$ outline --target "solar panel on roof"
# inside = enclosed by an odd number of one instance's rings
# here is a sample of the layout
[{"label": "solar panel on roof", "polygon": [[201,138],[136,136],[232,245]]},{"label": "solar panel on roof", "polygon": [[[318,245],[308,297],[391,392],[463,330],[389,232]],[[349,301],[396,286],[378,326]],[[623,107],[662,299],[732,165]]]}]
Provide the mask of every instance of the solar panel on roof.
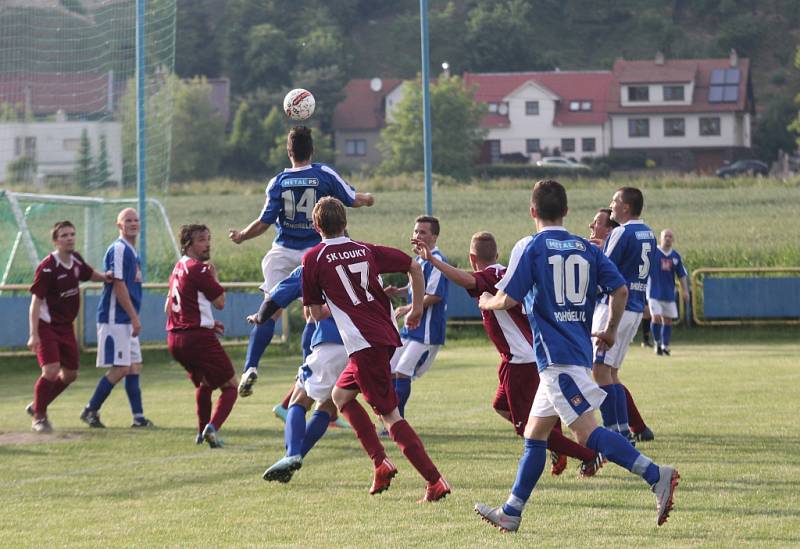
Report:
[{"label": "solar panel on roof", "polygon": [[712,85],[718,84],[721,85],[725,83],[725,69],[712,69],[710,83]]},{"label": "solar panel on roof", "polygon": [[740,70],[736,68],[731,69],[725,69],[725,84],[738,84],[740,80]]},{"label": "solar panel on roof", "polygon": [[738,86],[723,86],[723,95],[722,102],[736,102],[738,99]]},{"label": "solar panel on roof", "polygon": [[709,89],[708,101],[712,103],[719,102],[723,102],[723,86],[711,86]]}]

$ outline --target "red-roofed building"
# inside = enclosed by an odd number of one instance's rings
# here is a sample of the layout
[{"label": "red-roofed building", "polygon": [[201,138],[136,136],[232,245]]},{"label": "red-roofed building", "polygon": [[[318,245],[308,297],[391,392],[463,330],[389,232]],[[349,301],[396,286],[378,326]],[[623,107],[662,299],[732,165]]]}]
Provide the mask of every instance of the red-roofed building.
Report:
[{"label": "red-roofed building", "polygon": [[610,134],[608,125],[607,108],[612,76],[609,71],[552,71],[546,72],[496,73],[464,73],[465,85],[474,87],[476,100],[488,105],[488,112],[480,125],[490,131],[480,157],[482,162],[500,162],[505,155],[523,156],[532,162],[544,156],[557,155],[580,158],[607,155],[610,145]]},{"label": "red-roofed building", "polygon": [[334,131],[336,162],[338,168],[356,170],[377,166],[381,160],[381,154],[377,147],[381,130],[386,126],[387,116],[402,95],[402,80],[398,79],[353,79],[345,86],[345,99],[338,104],[334,112],[332,124]]},{"label": "red-roofed building", "polygon": [[733,50],[729,58],[713,59],[666,59],[660,53],[652,60],[616,60],[612,71],[613,77],[608,112],[611,124],[611,136],[612,148],[615,153],[645,154],[659,166],[688,170],[711,172],[723,163],[748,154],[751,144],[751,122],[755,107],[748,59],[740,59]]}]

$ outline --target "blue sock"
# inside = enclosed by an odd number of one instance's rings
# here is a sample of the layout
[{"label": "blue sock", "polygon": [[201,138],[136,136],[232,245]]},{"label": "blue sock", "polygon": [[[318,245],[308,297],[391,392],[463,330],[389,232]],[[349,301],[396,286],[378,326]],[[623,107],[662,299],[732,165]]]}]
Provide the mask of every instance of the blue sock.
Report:
[{"label": "blue sock", "polygon": [[638,451],[620,434],[598,427],[590,435],[587,441],[586,446],[604,455],[607,459],[640,476],[651,485],[655,484],[659,479],[659,473],[658,466],[653,463],[651,459],[645,456]]},{"label": "blue sock", "polygon": [[670,343],[672,330],[672,325],[664,324],[662,330],[662,337],[663,347],[668,347]]},{"label": "blue sock", "polygon": [[106,376],[102,376],[97,385],[95,391],[88,404],[88,408],[95,411],[99,410],[104,402],[107,398],[114,387],[114,385],[110,382]]},{"label": "blue sock", "polygon": [[245,371],[249,368],[258,368],[259,362],[264,352],[274,336],[275,322],[273,319],[269,319],[261,324],[256,324],[252,329],[249,338],[244,368]]},{"label": "blue sock", "polygon": [[514,516],[521,516],[523,509],[542,473],[547,459],[547,442],[543,440],[529,439],[525,438],[524,451],[519,463],[516,479],[508,499],[503,508],[504,513]]},{"label": "blue sock", "polygon": [[398,399],[398,409],[401,416],[404,417],[404,408],[410,396],[411,390],[411,378],[401,378],[399,377],[394,379],[394,386]]},{"label": "blue sock", "polygon": [[306,410],[301,404],[294,404],[289,407],[287,414],[285,426],[285,442],[287,450],[286,456],[300,455],[304,437],[306,430],[306,423],[305,418]]},{"label": "blue sock", "polygon": [[316,410],[313,414],[311,420],[307,423],[302,445],[301,454],[304,458],[316,443],[325,433],[327,431],[330,420],[330,416],[326,411]]},{"label": "blue sock", "polygon": [[662,339],[662,325],[658,323],[652,322],[651,325],[651,330],[655,343],[660,346]]},{"label": "blue sock", "polygon": [[607,395],[600,407],[601,414],[604,426],[608,429],[615,432],[619,430],[618,423],[616,403],[617,402],[615,385],[611,384],[599,387],[608,394]]},{"label": "blue sock", "polygon": [[143,408],[140,385],[140,374],[130,374],[125,377],[125,387],[131,409],[132,414],[134,418],[143,417]]},{"label": "blue sock", "polygon": [[615,390],[616,402],[616,412],[619,429],[620,434],[621,434],[627,438],[630,430],[629,425],[629,421],[627,407],[627,400],[624,388],[622,384],[616,384],[612,386]]},{"label": "blue sock", "polygon": [[303,330],[301,340],[301,344],[303,356],[304,361],[311,352],[311,343],[314,332],[316,328],[316,323],[312,322],[307,322]]}]

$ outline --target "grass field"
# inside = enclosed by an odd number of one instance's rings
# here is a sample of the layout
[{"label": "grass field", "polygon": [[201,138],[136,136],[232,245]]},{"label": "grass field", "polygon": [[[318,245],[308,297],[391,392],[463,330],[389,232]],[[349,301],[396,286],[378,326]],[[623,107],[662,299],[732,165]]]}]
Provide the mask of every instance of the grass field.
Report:
[{"label": "grass field", "polygon": [[[797,357],[800,352],[797,330],[720,332],[696,330],[676,334],[672,358],[659,358],[638,347],[632,348],[622,374],[657,439],[639,447],[657,461],[678,465],[682,476],[673,515],[664,527],[654,527],[654,499],[641,480],[610,464],[594,479],[579,480],[575,461],[561,477],[543,477],[527,509],[520,533],[505,536],[478,520],[471,510],[475,500],[495,504],[505,500],[514,478],[522,443],[489,407],[495,384],[496,354],[481,337],[450,341],[430,373],[415,383],[407,414],[453,487],[452,496],[434,505],[415,504],[424,483],[389,441],[386,448],[401,470],[388,492],[374,497],[367,495],[372,467],[351,432],[335,431],[323,438],[289,485],[266,484],[259,476],[283,452],[282,426],[269,412],[292,378],[299,357],[271,355],[253,397],[239,401],[223,431],[228,447],[217,451],[194,445],[194,392],[180,369],[161,351],[148,352],[142,381],[145,410],[159,428],[133,432],[123,388],[117,387],[102,412],[106,430],[88,430],[77,418],[99,375],[85,355],[82,377],[53,404],[49,413],[58,433],[50,437],[29,437],[29,421],[23,410],[38,371],[32,359],[3,359],[3,382],[0,386],[0,502],[4,510],[0,531],[4,546],[151,546],[478,547],[796,546],[800,544],[800,431],[797,426]],[[234,363],[241,363],[241,350],[234,350]]]}]

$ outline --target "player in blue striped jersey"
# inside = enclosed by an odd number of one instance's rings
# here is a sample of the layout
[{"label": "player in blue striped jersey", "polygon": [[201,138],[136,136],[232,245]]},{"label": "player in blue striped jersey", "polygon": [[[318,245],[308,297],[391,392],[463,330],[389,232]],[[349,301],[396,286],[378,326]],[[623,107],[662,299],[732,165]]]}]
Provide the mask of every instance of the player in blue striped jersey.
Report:
[{"label": "player in blue striped jersey", "polygon": [[102,296],[98,304],[97,319],[97,336],[98,340],[97,367],[104,367],[109,369],[98,383],[91,399],[79,417],[91,427],[104,428],[99,416],[99,410],[115,385],[123,378],[133,417],[132,427],[147,427],[153,425],[144,415],[139,380],[142,364],[139,336],[141,325],[138,314],[142,299],[142,276],[139,256],[134,246],[140,229],[138,213],[135,209],[126,208],[119,213],[117,219],[119,238],[110,245],[104,259],[105,271],[112,271],[114,281],[104,284]]},{"label": "player in blue striped jersey", "polygon": [[[431,366],[445,340],[447,312],[448,279],[429,261],[416,257],[416,261],[422,266],[425,282],[425,295],[423,299],[423,315],[418,327],[413,329],[403,326],[400,333],[402,345],[394,354],[391,361],[391,367],[399,403],[398,408],[402,417],[411,392],[411,381],[422,376]],[[415,221],[413,239],[422,241],[431,249],[431,253],[442,262],[448,262],[436,245],[440,231],[439,219],[432,216],[419,216]],[[410,287],[406,287],[408,304],[400,307],[395,312],[397,317],[402,317],[410,310],[412,298]],[[387,293],[395,293],[400,290],[388,286]]]},{"label": "player in blue striped jersey", "polygon": [[[640,190],[632,187],[623,187],[616,191],[610,204],[611,216],[620,226],[613,229],[605,243],[604,253],[618,269],[625,280],[628,288],[629,296],[620,324],[616,344],[604,352],[598,352],[595,358],[593,370],[594,379],[609,395],[601,407],[601,413],[605,427],[631,438],[625,391],[618,374],[631,342],[638,329],[646,301],[647,282],[656,246],[655,238],[651,229],[640,218],[644,205],[644,199]],[[594,313],[593,331],[597,331],[605,324],[609,311],[607,304],[599,304]]]},{"label": "player in blue striped jersey", "polygon": [[[267,292],[299,265],[305,251],[319,243],[321,239],[313,227],[311,213],[318,200],[326,196],[334,196],[348,207],[372,206],[375,200],[370,193],[358,193],[330,166],[320,163],[312,163],[314,149],[311,130],[303,125],[290,129],[287,138],[287,152],[293,167],[284,170],[271,179],[266,189],[266,201],[260,215],[242,230],[229,229],[229,237],[236,245],[265,233],[274,223],[276,234],[272,247],[264,257],[261,265],[264,279],[261,289]],[[249,396],[256,381],[258,364],[274,333],[275,319],[270,318],[255,326],[251,332],[239,392],[242,397]]]},{"label": "player in blue striped jersey", "polygon": [[672,248],[674,240],[674,232],[670,229],[664,229],[660,234],[661,246],[656,249],[648,283],[648,301],[653,319],[652,326],[656,355],[669,355],[673,319],[678,317],[678,311],[675,293],[675,277],[679,278],[682,300],[689,302],[688,273],[682,261],[680,254]]},{"label": "player in blue striped jersey", "polygon": [[[620,434],[597,426],[593,413],[606,397],[606,393],[591,379],[589,372],[592,362],[592,343],[589,335],[596,336],[600,350],[614,345],[628,293],[625,281],[607,257],[587,240],[571,234],[561,225],[568,209],[566,191],[557,181],[539,181],[534,187],[530,212],[537,225],[537,235],[521,239],[513,249],[506,274],[496,286],[499,292],[493,296],[486,291],[480,298],[479,305],[482,310],[506,310],[523,303],[531,325],[540,380],[525,430],[525,447],[511,492],[505,505],[493,508],[477,503],[474,510],[488,522],[505,531],[516,531],[519,527],[524,507],[541,475],[546,461],[546,440],[559,418],[575,433],[579,442],[641,477],[650,485],[657,502],[657,525],[665,522],[672,506],[673,493],[679,478],[678,472],[672,467],[657,465],[640,453]],[[592,335],[589,330],[599,288],[609,295],[609,314],[604,325]]]},{"label": "player in blue striped jersey", "polygon": [[[297,379],[288,409],[284,430],[286,455],[264,472],[263,479],[270,481],[290,482],[293,472],[302,467],[302,460],[326,431],[332,416],[338,414],[330,396],[331,392],[337,378],[346,365],[348,357],[338,329],[332,317],[328,317],[318,322],[314,321],[310,323],[314,328],[310,343],[311,351],[299,369]],[[302,297],[302,265],[271,289],[269,299],[265,300],[256,314],[248,316],[248,321],[257,325],[269,318],[295,300]],[[316,401],[316,407],[310,422],[306,424],[306,412]]]}]

